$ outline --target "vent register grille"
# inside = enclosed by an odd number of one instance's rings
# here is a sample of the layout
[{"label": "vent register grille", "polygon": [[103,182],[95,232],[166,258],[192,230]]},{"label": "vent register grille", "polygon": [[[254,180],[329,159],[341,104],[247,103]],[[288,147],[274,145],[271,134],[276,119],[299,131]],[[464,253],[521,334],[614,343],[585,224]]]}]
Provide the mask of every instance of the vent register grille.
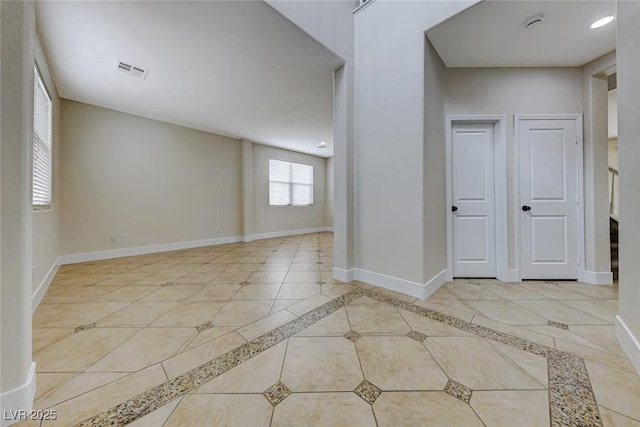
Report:
[{"label": "vent register grille", "polygon": [[134,77],[145,79],[147,75],[148,71],[144,69],[124,62],[117,59],[115,67],[116,70],[127,74]]}]

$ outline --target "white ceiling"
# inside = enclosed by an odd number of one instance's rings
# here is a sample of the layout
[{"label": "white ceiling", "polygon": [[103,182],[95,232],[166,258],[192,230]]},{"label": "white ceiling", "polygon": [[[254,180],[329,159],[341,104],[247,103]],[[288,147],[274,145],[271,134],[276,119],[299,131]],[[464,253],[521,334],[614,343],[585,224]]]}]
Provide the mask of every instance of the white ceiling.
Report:
[{"label": "white ceiling", "polygon": [[[452,67],[521,67],[544,66],[581,66],[615,49],[615,23],[593,30],[589,27],[595,20],[615,13],[615,1],[594,1],[590,0],[566,1],[534,1],[520,0],[504,1],[486,0],[437,26],[427,31],[427,36],[447,66]],[[540,13],[544,14],[544,21],[532,29],[525,29],[524,22],[530,17]]]},{"label": "white ceiling", "polygon": [[[98,106],[189,127],[326,157],[333,155],[332,103],[333,95],[332,70],[341,64],[340,60],[262,1],[241,1],[231,2],[209,1],[136,2],[132,1],[38,1],[37,6],[37,24],[60,96]],[[148,75],[144,81],[114,70],[116,59],[148,69]],[[321,141],[327,142],[327,149],[316,148]]]}]

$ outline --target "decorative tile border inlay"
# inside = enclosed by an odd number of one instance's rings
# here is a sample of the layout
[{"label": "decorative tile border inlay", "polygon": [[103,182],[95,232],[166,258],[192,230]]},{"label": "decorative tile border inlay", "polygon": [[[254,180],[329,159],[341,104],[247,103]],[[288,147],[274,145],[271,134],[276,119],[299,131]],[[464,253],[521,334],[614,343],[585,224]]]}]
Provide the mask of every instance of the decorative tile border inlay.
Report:
[{"label": "decorative tile border inlay", "polygon": [[[552,427],[567,426],[589,427],[602,425],[593,393],[583,359],[579,357],[521,338],[497,331],[397,299],[370,289],[356,288],[310,311],[267,333],[175,378],[76,425],[80,427],[116,425],[127,424],[159,408],[237,366],[299,332],[319,320],[363,296],[397,307],[487,339],[499,342],[521,350],[547,358],[549,377],[550,407]],[[357,340],[361,335],[354,331],[349,331],[344,337]],[[459,390],[458,386],[451,385],[450,390]]]},{"label": "decorative tile border inlay", "polygon": [[551,321],[553,320],[548,320],[548,325],[554,327],[562,329],[569,330],[569,326],[565,324],[559,322]]},{"label": "decorative tile border inlay", "polygon": [[89,323],[91,324],[87,324],[79,326],[75,328],[74,333],[76,333],[91,329],[95,328],[95,323]]},{"label": "decorative tile border inlay", "polygon": [[129,423],[163,406],[172,400],[181,396],[237,366],[299,332],[305,328],[350,303],[363,295],[362,289],[355,289],[318,307],[259,337],[179,376],[173,380],[162,384],[147,391],[115,407],[94,416],[76,425],[78,427],[88,427],[120,425]]},{"label": "decorative tile border inlay", "polygon": [[462,384],[450,379],[447,383],[445,387],[444,391],[452,396],[457,398],[465,403],[469,403],[473,390],[469,388]]},{"label": "decorative tile border inlay", "polygon": [[365,379],[358,385],[354,391],[354,393],[360,397],[368,403],[372,405],[382,392],[380,389]]},{"label": "decorative tile border inlay", "polygon": [[292,393],[282,382],[279,381],[272,386],[263,393],[263,396],[274,406],[278,405],[282,401]]},{"label": "decorative tile border inlay", "polygon": [[351,330],[349,331],[342,336],[345,338],[346,338],[355,343],[356,342],[362,337],[362,335],[355,331]]},{"label": "decorative tile border inlay", "polygon": [[210,321],[209,321],[197,326],[196,327],[196,328],[199,334],[200,333],[206,330],[210,329],[214,327],[213,323]]},{"label": "decorative tile border inlay", "polygon": [[406,336],[420,342],[424,342],[424,341],[427,337],[427,336],[421,333],[414,330],[411,330]]},{"label": "decorative tile border inlay", "polygon": [[552,427],[570,426],[581,427],[603,426],[583,358],[551,348],[547,356],[549,391],[549,395]]}]

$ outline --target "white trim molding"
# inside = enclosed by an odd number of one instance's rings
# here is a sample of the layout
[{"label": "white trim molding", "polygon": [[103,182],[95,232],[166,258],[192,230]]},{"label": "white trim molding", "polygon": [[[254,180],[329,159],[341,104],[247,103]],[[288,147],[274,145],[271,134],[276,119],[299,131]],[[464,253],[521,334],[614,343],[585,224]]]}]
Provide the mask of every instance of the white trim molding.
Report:
[{"label": "white trim molding", "polygon": [[35,312],[47,291],[49,287],[59,268],[61,259],[58,257],[44,278],[41,283],[33,294],[32,299],[32,314]]},{"label": "white trim molding", "polygon": [[600,272],[585,270],[583,277],[580,278],[581,281],[585,283],[597,285],[609,285],[613,284],[613,273],[609,271]]},{"label": "white trim molding", "polygon": [[153,245],[109,250],[90,252],[62,255],[60,258],[60,265],[124,257],[171,251],[195,248],[199,247],[241,242],[243,237],[237,236],[209,239],[181,242]]},{"label": "white trim molding", "polygon": [[447,282],[447,269],[443,270],[424,284],[361,269],[355,268],[347,270],[333,268],[333,277],[338,280],[345,282],[356,280],[418,298],[423,299],[427,298],[441,286]]},{"label": "white trim molding", "polygon": [[1,394],[0,397],[2,418],[0,422],[0,426],[5,427],[20,421],[18,414],[28,413],[33,407],[33,403],[36,391],[36,363],[32,362],[29,369],[26,380],[22,385],[14,389]]},{"label": "white trim molding", "polygon": [[274,232],[260,233],[254,234],[250,236],[246,236],[243,238],[250,238],[251,241],[256,240],[272,238],[292,236],[295,235],[316,233],[330,231],[334,231],[329,227],[318,227],[316,228],[299,229],[280,231]]},{"label": "white trim molding", "polygon": [[637,371],[640,373],[640,342],[634,335],[619,315],[615,319],[615,334],[620,343]]},{"label": "white trim molding", "polygon": [[505,282],[510,282],[512,283],[521,282],[521,280],[519,276],[519,271],[516,269],[507,269],[503,276],[501,278],[499,275],[498,280]]},{"label": "white trim molding", "polygon": [[301,229],[256,234],[244,236],[233,236],[190,241],[134,247],[100,251],[61,255],[58,260],[58,265],[61,265],[124,257],[179,250],[241,242],[249,242],[255,240],[304,234],[332,231],[332,227],[319,227],[315,228]]},{"label": "white trim molding", "polygon": [[356,269],[351,268],[353,269],[346,270],[334,267],[332,272],[333,276],[334,279],[342,281],[347,283],[356,280]]}]

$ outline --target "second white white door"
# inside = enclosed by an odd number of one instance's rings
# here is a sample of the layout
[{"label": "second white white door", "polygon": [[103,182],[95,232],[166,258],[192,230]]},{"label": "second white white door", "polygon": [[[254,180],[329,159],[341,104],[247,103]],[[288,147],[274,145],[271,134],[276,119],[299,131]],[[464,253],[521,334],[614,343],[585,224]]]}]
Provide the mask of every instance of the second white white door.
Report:
[{"label": "second white white door", "polygon": [[579,206],[578,187],[578,133],[576,120],[554,119],[520,119],[517,125],[519,136],[521,246],[521,275],[523,279],[578,279],[578,210]]},{"label": "second white white door", "polygon": [[451,208],[453,248],[453,277],[496,277],[495,217],[494,206],[494,133],[492,124],[460,124],[452,126],[452,169],[452,204]]}]

